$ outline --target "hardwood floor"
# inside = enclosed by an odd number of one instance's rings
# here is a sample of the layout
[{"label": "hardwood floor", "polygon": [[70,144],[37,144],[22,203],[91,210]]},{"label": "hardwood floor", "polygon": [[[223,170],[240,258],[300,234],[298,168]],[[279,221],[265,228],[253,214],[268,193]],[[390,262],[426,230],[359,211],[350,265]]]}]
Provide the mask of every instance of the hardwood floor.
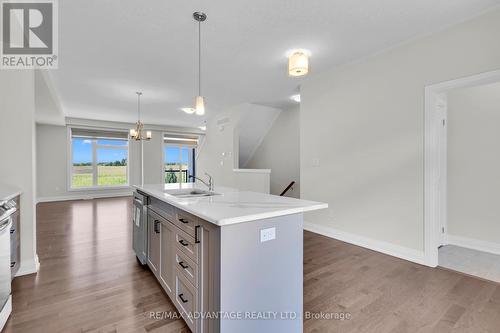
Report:
[{"label": "hardwood floor", "polygon": [[[39,204],[37,211],[37,247],[41,265],[39,274],[15,278],[13,285],[13,312],[3,332],[51,332],[190,332],[182,320],[157,320],[150,318],[151,311],[172,311],[173,306],[149,271],[138,264],[131,250],[131,198],[116,198]],[[441,269],[432,269],[307,232],[304,235],[304,311],[319,314],[338,313],[351,317],[344,320],[322,319],[306,319],[303,332],[500,332],[500,285]]]},{"label": "hardwood floor", "polygon": [[44,332],[142,332],[146,331],[167,332],[190,332],[183,321],[160,321],[148,318],[151,311],[170,311],[174,308],[151,273],[138,264],[131,249],[131,198],[115,198],[84,201],[74,201],[39,204],[37,208],[37,246],[40,263],[39,274],[16,278],[13,284],[13,312],[4,332]]}]

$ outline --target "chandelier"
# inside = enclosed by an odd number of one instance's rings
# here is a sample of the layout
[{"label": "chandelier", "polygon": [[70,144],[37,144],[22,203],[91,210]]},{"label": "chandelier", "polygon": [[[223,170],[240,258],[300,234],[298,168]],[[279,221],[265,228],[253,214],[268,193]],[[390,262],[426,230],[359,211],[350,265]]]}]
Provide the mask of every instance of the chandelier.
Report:
[{"label": "chandelier", "polygon": [[144,124],[141,122],[140,117],[140,98],[142,94],[142,92],[136,92],[138,99],[138,120],[136,124],[136,128],[130,129],[130,138],[137,141],[147,141],[151,140],[152,136],[152,132],[147,130],[144,136]]}]

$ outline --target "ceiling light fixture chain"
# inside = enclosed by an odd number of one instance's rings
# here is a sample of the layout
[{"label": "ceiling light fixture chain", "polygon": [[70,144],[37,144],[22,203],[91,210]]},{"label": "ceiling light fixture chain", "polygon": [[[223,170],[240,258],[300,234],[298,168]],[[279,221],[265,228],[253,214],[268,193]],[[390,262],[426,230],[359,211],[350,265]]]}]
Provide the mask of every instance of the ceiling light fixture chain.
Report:
[{"label": "ceiling light fixture chain", "polygon": [[140,100],[142,93],[143,92],[136,92],[136,93],[138,97],[138,119],[139,123],[141,119],[140,108]]},{"label": "ceiling light fixture chain", "polygon": [[198,96],[201,96],[201,53],[201,21],[198,21],[198,37],[199,35],[198,42]]}]

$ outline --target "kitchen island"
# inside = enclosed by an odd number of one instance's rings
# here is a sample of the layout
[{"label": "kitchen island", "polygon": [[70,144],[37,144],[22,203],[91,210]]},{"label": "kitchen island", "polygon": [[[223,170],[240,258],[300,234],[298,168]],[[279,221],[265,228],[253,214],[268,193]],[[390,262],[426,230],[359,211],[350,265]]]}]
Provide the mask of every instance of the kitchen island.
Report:
[{"label": "kitchen island", "polygon": [[[150,185],[136,186],[134,197],[134,249],[139,261],[147,264],[190,328],[194,332],[253,332],[302,332],[303,286],[303,212],[327,208],[327,204],[221,187],[217,187],[214,192],[204,191],[202,185],[184,184]],[[168,314],[162,314],[160,319],[168,320]]]}]

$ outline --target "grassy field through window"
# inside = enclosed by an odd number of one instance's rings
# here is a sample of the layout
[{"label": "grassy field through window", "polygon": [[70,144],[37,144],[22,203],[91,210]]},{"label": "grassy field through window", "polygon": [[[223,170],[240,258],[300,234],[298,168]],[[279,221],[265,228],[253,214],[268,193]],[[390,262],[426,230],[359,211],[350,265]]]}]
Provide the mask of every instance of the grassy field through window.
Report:
[{"label": "grassy field through window", "polygon": [[[127,166],[107,166],[97,165],[97,186],[108,186],[127,185]],[[73,166],[72,186],[74,188],[93,187],[92,166]]]}]

